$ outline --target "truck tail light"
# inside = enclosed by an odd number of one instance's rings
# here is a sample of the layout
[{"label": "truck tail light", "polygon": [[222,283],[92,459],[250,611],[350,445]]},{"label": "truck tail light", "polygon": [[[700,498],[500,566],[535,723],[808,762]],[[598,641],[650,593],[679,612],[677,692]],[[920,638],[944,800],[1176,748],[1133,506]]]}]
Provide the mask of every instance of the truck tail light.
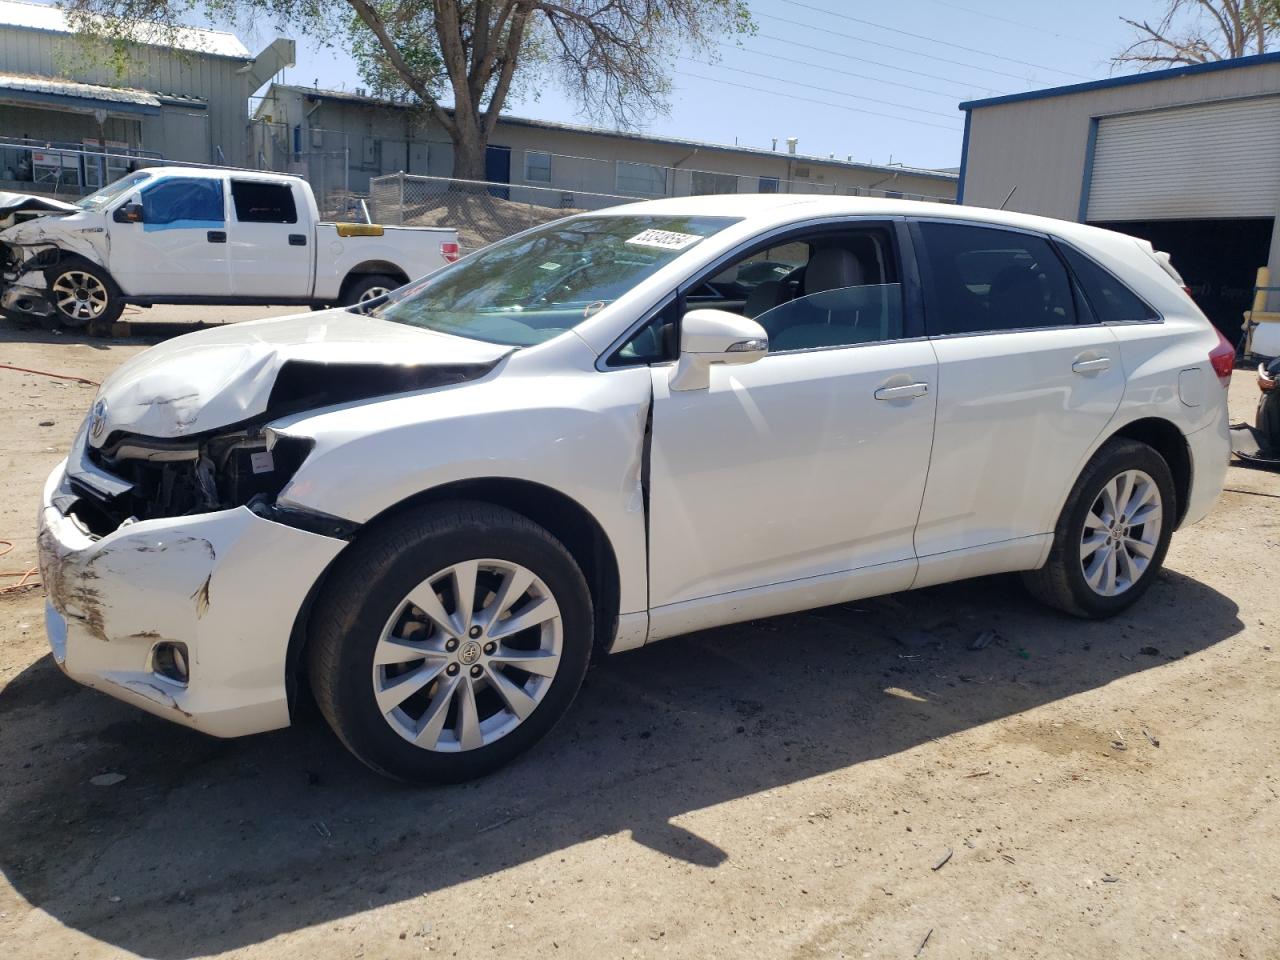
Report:
[{"label": "truck tail light", "polygon": [[1225,389],[1230,384],[1236,353],[1234,346],[1225,338],[1221,332],[1215,330],[1218,338],[1218,345],[1208,353],[1209,359],[1214,371]]},{"label": "truck tail light", "polygon": [[458,242],[454,241],[442,241],[440,245],[440,253],[444,260],[449,263],[456,262],[460,256],[460,247]]}]

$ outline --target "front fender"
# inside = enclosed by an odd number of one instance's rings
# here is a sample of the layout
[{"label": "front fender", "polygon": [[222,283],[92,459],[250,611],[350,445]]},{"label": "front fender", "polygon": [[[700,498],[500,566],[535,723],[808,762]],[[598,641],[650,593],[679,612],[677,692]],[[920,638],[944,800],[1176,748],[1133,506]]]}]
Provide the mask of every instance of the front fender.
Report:
[{"label": "front fender", "polygon": [[311,509],[361,524],[420,493],[458,481],[499,478],[524,480],[555,489],[581,505],[596,519],[615,552],[619,569],[621,613],[639,612],[647,607],[647,560],[642,461],[650,395],[649,369],[640,367],[602,373],[592,370],[506,372],[484,380],[283,421],[272,426],[282,434],[312,438],[315,448],[277,499],[282,506]]}]

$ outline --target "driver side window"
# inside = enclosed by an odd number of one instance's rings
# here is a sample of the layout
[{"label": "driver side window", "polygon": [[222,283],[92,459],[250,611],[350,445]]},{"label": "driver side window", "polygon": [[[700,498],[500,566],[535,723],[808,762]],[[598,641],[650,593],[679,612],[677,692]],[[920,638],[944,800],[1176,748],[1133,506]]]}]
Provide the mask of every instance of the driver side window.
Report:
[{"label": "driver side window", "polygon": [[[705,285],[714,288],[726,277],[751,278],[755,281],[740,302],[727,297],[718,302],[689,298],[689,306],[704,306],[730,310],[755,320],[768,332],[771,353],[856,345],[900,338],[903,334],[902,292],[892,233],[885,227],[871,226],[833,232],[829,230],[797,239],[783,246],[749,254],[721,271]],[[785,259],[776,253],[786,250]]]}]

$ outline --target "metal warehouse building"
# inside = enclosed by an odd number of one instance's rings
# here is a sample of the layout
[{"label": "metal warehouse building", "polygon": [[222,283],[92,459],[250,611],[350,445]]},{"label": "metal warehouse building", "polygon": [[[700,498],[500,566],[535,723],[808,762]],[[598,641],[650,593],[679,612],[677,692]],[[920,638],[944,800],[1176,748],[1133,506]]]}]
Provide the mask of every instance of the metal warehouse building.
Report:
[{"label": "metal warehouse building", "polygon": [[[511,184],[510,199],[524,199],[521,187],[646,197],[717,193],[787,192],[884,195],[954,200],[958,177],[950,172],[800,154],[793,140],[774,150],[715,144],[501,115],[487,151],[485,180]],[[268,166],[305,173],[315,169],[315,158],[349,156],[349,189],[367,191],[369,178],[395,172],[446,177],[453,172],[452,146],[444,130],[417,105],[349,93],[273,83],[254,113],[262,131],[272,131],[260,148]]]},{"label": "metal warehouse building", "polygon": [[1171,255],[1204,310],[1233,340],[1251,298],[1257,268],[1267,265],[1280,277],[1280,238],[1274,228],[1280,207],[1280,54],[1266,54],[963,103],[966,120],[959,202],[1087,222],[1143,237]]},{"label": "metal warehouse building", "polygon": [[75,154],[16,148],[14,142],[102,147],[187,161],[251,165],[252,140],[248,127],[248,97],[294,60],[294,41],[278,39],[254,58],[234,34],[188,27],[174,32],[156,30],[155,41],[129,44],[117,55],[106,43],[76,36],[60,8],[17,0],[0,0],[0,138],[0,180],[37,182],[51,189],[66,186],[92,187],[119,177],[127,160],[114,161],[108,169],[86,163]]}]

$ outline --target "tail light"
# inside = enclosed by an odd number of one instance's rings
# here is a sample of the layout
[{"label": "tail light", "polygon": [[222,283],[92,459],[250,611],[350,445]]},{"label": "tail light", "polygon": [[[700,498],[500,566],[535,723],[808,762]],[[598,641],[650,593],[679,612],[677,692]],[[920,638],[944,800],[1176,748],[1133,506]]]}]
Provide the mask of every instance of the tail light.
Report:
[{"label": "tail light", "polygon": [[456,262],[460,256],[460,246],[458,242],[454,241],[442,241],[440,245],[440,253],[442,257],[446,262],[451,263]]},{"label": "tail light", "polygon": [[1215,330],[1218,338],[1218,345],[1208,353],[1209,359],[1214,371],[1225,389],[1230,383],[1234,366],[1236,352],[1234,346],[1225,338],[1221,332]]}]

